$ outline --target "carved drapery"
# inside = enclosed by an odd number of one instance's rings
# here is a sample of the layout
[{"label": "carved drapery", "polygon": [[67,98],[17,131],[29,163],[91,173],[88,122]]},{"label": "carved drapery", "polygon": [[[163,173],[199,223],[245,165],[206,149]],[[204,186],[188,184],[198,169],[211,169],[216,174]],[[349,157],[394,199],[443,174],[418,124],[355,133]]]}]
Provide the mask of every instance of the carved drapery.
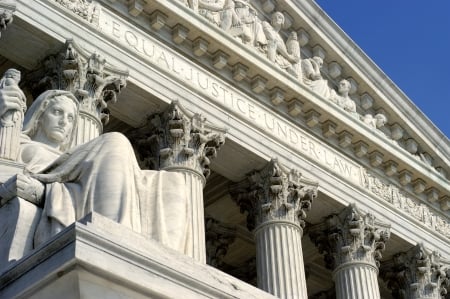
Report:
[{"label": "carved drapery", "polygon": [[184,176],[188,186],[190,186],[189,203],[191,219],[189,240],[186,245],[186,253],[201,262],[206,262],[206,252],[205,235],[203,190],[206,180],[210,173],[209,163],[217,156],[217,152],[225,142],[224,130],[214,127],[206,123],[206,119],[199,114],[192,114],[181,106],[178,102],[174,100],[164,112],[151,115],[145,125],[130,134],[130,138],[135,140],[136,149],[145,167],[152,169],[181,172]]},{"label": "carved drapery", "polygon": [[247,211],[247,225],[250,230],[254,229],[256,248],[257,278],[258,287],[281,298],[302,298],[307,297],[306,282],[301,241],[305,224],[306,213],[311,207],[312,201],[317,195],[317,183],[305,180],[298,171],[293,170],[289,172],[280,165],[277,160],[272,159],[265,168],[259,171],[255,171],[248,175],[246,180],[232,187],[232,194],[242,212]]},{"label": "carved drapery", "polygon": [[[385,242],[390,238],[390,226],[381,222],[376,220],[374,216],[370,214],[364,214],[351,204],[340,213],[329,216],[322,225],[320,224],[312,228],[309,234],[312,241],[316,244],[320,253],[324,254],[325,262],[327,267],[333,270],[333,276],[336,287],[337,298],[380,298],[377,280],[379,261],[381,258],[381,253],[385,247]],[[362,280],[363,284],[356,282]]]},{"label": "carved drapery", "polygon": [[82,144],[97,137],[102,133],[103,125],[107,123],[109,119],[108,103],[113,103],[117,101],[117,95],[126,85],[127,71],[122,71],[108,66],[105,59],[98,53],[89,54],[83,50],[72,40],[67,40],[63,50],[56,54],[49,56],[43,60],[41,68],[30,74],[30,81],[33,82],[32,87],[34,95],[40,94],[43,91],[50,89],[70,90],[77,98],[80,102],[80,117],[78,123],[78,132],[73,145],[77,145]]},{"label": "carved drapery", "polygon": [[397,253],[392,260],[382,264],[381,271],[382,278],[388,282],[388,288],[392,289],[392,294],[395,298],[404,299],[439,299],[444,298],[447,293],[446,287],[450,286],[449,280],[450,276],[450,264],[445,265],[441,259],[441,255],[434,251],[429,251],[424,248],[423,244],[419,244],[405,252]]}]

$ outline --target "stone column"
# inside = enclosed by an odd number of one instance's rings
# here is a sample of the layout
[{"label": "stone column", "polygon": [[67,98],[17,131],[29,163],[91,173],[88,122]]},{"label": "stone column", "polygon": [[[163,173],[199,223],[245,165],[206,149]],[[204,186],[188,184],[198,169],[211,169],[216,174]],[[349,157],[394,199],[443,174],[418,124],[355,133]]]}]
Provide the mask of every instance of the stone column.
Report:
[{"label": "stone column", "polygon": [[361,213],[355,206],[350,205],[341,212],[341,213],[329,216],[324,223],[313,227],[310,232],[310,236],[312,240],[318,248],[320,253],[324,253],[327,267],[333,270],[333,280],[335,281],[336,293],[336,298],[341,299],[376,299],[380,298],[380,293],[377,279],[378,273],[379,261],[381,254],[385,247],[385,242],[390,238],[390,226],[376,220],[373,215]]},{"label": "stone column", "polygon": [[0,1],[0,38],[1,36],[1,31],[6,29],[6,28],[13,20],[13,14],[16,9],[16,4],[14,0],[4,0]]},{"label": "stone column", "polygon": [[33,85],[33,94],[35,97],[42,92],[49,89],[58,89],[71,91],[77,98],[80,102],[80,109],[79,118],[77,121],[77,133],[72,143],[73,146],[79,145],[89,141],[99,136],[103,130],[103,125],[107,123],[109,119],[108,103],[114,103],[117,99],[117,95],[126,85],[127,71],[119,70],[108,65],[103,57],[97,53],[90,54],[86,52],[81,48],[72,40],[67,40],[64,48],[59,53],[49,56],[43,60],[42,67],[30,75],[32,81],[36,81]]},{"label": "stone column", "polygon": [[388,283],[388,287],[392,290],[393,297],[403,299],[440,299],[447,294],[446,287],[450,286],[449,280],[450,278],[450,264],[445,265],[441,259],[441,256],[435,251],[429,251],[424,248],[422,243],[405,252],[398,253],[394,255],[393,259],[382,264],[381,271],[381,276]]},{"label": "stone column", "polygon": [[301,240],[305,223],[306,212],[310,209],[312,201],[317,195],[317,184],[304,179],[299,173],[293,170],[289,172],[280,165],[276,160],[272,160],[264,169],[249,174],[247,180],[240,183],[233,187],[234,197],[242,211],[248,211],[247,221],[249,229],[254,230],[256,249],[257,283],[258,287],[280,298],[307,298],[306,281]]},{"label": "stone column", "polygon": [[174,101],[164,112],[151,115],[146,125],[132,133],[130,137],[134,139],[139,155],[144,158],[144,166],[153,169],[179,172],[184,175],[190,194],[188,194],[191,219],[189,226],[188,238],[184,253],[198,261],[206,263],[205,229],[204,216],[203,189],[210,172],[209,166],[211,159],[215,158],[218,150],[224,143],[224,131],[207,124],[205,118],[198,114],[192,114],[181,106],[178,102]]}]

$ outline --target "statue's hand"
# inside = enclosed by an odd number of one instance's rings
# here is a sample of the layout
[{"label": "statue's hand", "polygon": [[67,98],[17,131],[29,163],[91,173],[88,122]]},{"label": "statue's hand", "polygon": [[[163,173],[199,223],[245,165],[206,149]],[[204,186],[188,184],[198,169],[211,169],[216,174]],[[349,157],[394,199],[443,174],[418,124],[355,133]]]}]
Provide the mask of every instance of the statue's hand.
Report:
[{"label": "statue's hand", "polygon": [[44,184],[37,180],[26,175],[22,174],[17,174],[9,179],[4,183],[0,187],[0,206],[2,206],[15,197],[19,197],[24,199],[30,202],[35,204],[40,205],[42,201],[45,189]]},{"label": "statue's hand", "polygon": [[23,93],[18,86],[6,86],[1,89],[0,90],[0,117],[5,114],[8,110],[21,110],[23,111],[25,109],[23,101]]}]

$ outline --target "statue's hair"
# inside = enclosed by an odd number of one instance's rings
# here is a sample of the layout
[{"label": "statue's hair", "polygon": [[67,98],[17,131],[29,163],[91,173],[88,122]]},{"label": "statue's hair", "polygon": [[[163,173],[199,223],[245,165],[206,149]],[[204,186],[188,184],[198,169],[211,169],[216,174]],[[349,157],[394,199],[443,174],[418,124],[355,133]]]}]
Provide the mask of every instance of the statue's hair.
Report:
[{"label": "statue's hair", "polygon": [[43,93],[37,97],[30,107],[25,115],[22,133],[28,136],[32,139],[37,133],[40,122],[39,122],[41,117],[45,111],[59,100],[63,98],[67,98],[73,102],[76,108],[74,118],[72,131],[70,135],[61,145],[60,150],[64,151],[68,149],[72,142],[76,133],[76,128],[78,120],[79,110],[79,102],[72,93],[68,91],[58,90],[48,90]]}]

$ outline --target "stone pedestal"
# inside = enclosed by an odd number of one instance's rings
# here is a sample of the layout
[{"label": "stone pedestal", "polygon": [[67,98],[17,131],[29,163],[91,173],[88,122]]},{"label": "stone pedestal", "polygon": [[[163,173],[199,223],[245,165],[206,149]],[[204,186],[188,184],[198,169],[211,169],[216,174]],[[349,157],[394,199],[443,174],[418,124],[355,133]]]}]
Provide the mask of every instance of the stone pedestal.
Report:
[{"label": "stone pedestal", "polygon": [[333,278],[335,282],[336,292],[336,298],[341,299],[380,299],[380,294],[377,277],[378,273],[379,261],[381,254],[385,247],[385,242],[390,238],[390,226],[378,221],[370,214],[364,214],[351,204],[340,213],[329,216],[323,224],[313,227],[310,231],[310,236],[312,240],[318,248],[320,253],[324,253],[327,267],[333,270]]},{"label": "stone pedestal", "polygon": [[207,124],[205,118],[198,114],[192,114],[181,106],[178,102],[174,101],[164,112],[155,114],[149,117],[147,124],[131,133],[130,137],[136,145],[140,158],[144,161],[145,167],[152,169],[178,172],[184,174],[187,189],[191,191],[188,195],[190,214],[190,221],[188,225],[188,235],[184,253],[198,261],[206,263],[205,231],[203,189],[210,172],[209,166],[211,159],[215,158],[218,150],[224,142],[224,131]]},{"label": "stone pedestal", "polygon": [[190,299],[213,298],[274,299],[276,298],[218,270],[169,249],[152,240],[144,238],[140,235],[113,221],[94,213],[68,227],[55,237],[2,272],[0,278],[0,298],[31,298],[35,299],[62,298],[68,299],[109,298],[179,298]]},{"label": "stone pedestal", "polygon": [[256,248],[257,281],[258,287],[280,298],[307,298],[306,282],[301,241],[306,213],[310,208],[313,199],[317,194],[317,185],[301,178],[299,173],[295,171],[288,172],[274,159],[264,169],[249,174],[247,180],[233,187],[234,197],[242,209],[248,211],[248,229],[254,229]]}]

